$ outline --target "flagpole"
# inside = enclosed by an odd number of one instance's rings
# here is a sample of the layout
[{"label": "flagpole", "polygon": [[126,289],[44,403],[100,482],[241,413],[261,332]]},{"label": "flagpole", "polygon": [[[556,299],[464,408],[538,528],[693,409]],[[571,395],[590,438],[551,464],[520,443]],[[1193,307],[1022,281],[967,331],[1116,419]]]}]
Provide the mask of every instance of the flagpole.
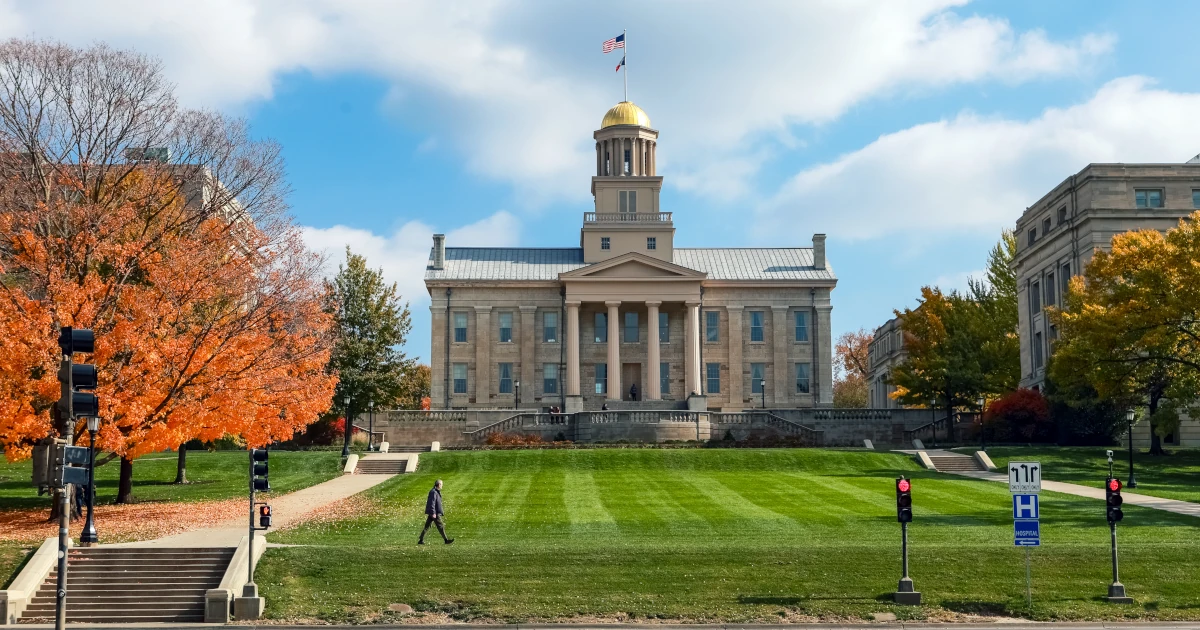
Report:
[{"label": "flagpole", "polygon": [[627,70],[628,66],[627,61],[628,44],[627,31],[623,29],[623,41],[624,45],[623,54],[623,72],[625,96],[624,100],[628,102],[628,81]]}]

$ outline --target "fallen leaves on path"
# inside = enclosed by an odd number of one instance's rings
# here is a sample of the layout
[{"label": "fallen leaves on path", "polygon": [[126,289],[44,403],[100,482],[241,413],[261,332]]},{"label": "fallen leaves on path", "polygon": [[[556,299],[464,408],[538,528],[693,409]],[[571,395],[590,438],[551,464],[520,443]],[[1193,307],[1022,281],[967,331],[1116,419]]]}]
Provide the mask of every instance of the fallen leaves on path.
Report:
[{"label": "fallen leaves on path", "polygon": [[[151,502],[120,505],[99,505],[95,507],[94,521],[101,540],[106,543],[138,541],[152,539],[218,525],[227,520],[246,517],[248,508],[246,499],[188,503],[170,502]],[[7,510],[0,511],[0,541],[36,543],[58,535],[58,523],[48,521],[49,510],[43,509]],[[71,535],[77,541],[85,520],[81,517],[71,524]]]}]

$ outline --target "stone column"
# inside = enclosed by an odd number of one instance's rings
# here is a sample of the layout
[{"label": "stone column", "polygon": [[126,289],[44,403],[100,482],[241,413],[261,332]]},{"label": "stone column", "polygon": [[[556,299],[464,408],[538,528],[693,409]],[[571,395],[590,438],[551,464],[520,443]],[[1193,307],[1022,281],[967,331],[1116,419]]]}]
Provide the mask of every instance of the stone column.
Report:
[{"label": "stone column", "polygon": [[475,306],[476,316],[476,337],[475,394],[476,404],[485,406],[489,406],[491,393],[490,386],[490,341],[491,325],[490,314],[491,306]]},{"label": "stone column", "polygon": [[774,375],[774,391],[771,399],[775,407],[788,407],[794,385],[789,388],[789,378],[794,377],[793,373],[794,367],[788,361],[788,350],[792,343],[788,328],[788,306],[771,306],[773,322],[771,340],[774,357],[773,361]]},{"label": "stone column", "polygon": [[605,301],[608,311],[608,337],[607,350],[608,390],[606,398],[610,400],[620,400],[622,396],[621,381],[620,341],[619,311],[620,301]]},{"label": "stone column", "polygon": [[[742,321],[743,305],[726,306],[728,317],[728,356],[730,375],[728,388],[730,404],[741,406],[744,400],[743,386],[744,374]],[[753,392],[753,382],[749,391]]]},{"label": "stone column", "polygon": [[565,396],[580,396],[580,375],[579,352],[580,346],[579,323],[580,302],[566,302],[566,363],[565,369],[566,371]]},{"label": "stone column", "polygon": [[701,367],[699,363],[701,337],[700,324],[699,302],[686,302],[686,308],[687,312],[685,338],[685,377],[686,381],[685,394],[689,396],[693,393],[699,394],[702,390],[700,386],[701,380]]},{"label": "stone column", "polygon": [[647,400],[661,400],[660,381],[661,377],[660,373],[659,318],[659,307],[661,302],[649,300],[646,304],[648,313],[647,317],[648,343],[647,350],[648,374],[645,389]]},{"label": "stone column", "polygon": [[[818,381],[817,386],[814,390],[814,404],[830,404],[833,398],[831,310],[827,300],[818,300],[817,313],[818,325],[812,327],[812,338],[813,364],[812,373],[817,373]],[[820,366],[818,371],[817,367],[818,361]]]},{"label": "stone column", "polygon": [[598,176],[603,175],[602,165],[603,163],[603,142],[597,142],[596,145],[597,160],[596,163],[596,175]]},{"label": "stone column", "polygon": [[537,308],[533,306],[520,306],[520,353],[521,361],[519,375],[519,379],[522,385],[522,408],[529,408],[540,390],[540,386],[536,383],[538,368],[536,361],[536,314]]}]

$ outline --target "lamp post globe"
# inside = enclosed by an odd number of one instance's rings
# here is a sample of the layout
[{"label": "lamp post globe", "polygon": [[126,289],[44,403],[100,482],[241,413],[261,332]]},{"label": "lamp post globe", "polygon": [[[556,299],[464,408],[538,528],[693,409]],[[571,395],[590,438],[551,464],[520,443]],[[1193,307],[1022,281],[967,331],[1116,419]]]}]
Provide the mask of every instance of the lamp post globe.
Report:
[{"label": "lamp post globe", "polygon": [[350,435],[352,430],[353,422],[350,407],[351,399],[349,395],[343,397],[344,423],[344,439],[342,455],[343,458],[348,458],[350,454]]},{"label": "lamp post globe", "polygon": [[1134,469],[1134,450],[1132,430],[1135,418],[1135,413],[1133,409],[1127,411],[1126,417],[1128,430],[1128,457],[1129,467],[1127,487],[1136,488],[1137,486]]},{"label": "lamp post globe", "polygon": [[514,409],[519,409],[520,405],[520,381],[514,381]]},{"label": "lamp post globe", "polygon": [[87,503],[86,504],[87,511],[86,520],[79,539],[82,544],[98,544],[98,535],[94,521],[94,500],[95,496],[94,485],[95,448],[96,434],[99,428],[99,417],[92,416],[87,418],[87,429],[90,437],[89,448],[89,461],[88,484],[85,490]]}]

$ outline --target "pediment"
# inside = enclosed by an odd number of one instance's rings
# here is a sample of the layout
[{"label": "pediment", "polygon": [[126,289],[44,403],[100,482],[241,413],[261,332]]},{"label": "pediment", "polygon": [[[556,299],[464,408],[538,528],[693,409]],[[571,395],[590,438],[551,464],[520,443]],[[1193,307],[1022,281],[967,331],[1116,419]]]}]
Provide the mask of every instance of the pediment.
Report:
[{"label": "pediment", "polygon": [[583,280],[590,279],[617,280],[700,280],[706,277],[705,273],[670,263],[638,253],[629,253],[559,275],[562,280]]}]

